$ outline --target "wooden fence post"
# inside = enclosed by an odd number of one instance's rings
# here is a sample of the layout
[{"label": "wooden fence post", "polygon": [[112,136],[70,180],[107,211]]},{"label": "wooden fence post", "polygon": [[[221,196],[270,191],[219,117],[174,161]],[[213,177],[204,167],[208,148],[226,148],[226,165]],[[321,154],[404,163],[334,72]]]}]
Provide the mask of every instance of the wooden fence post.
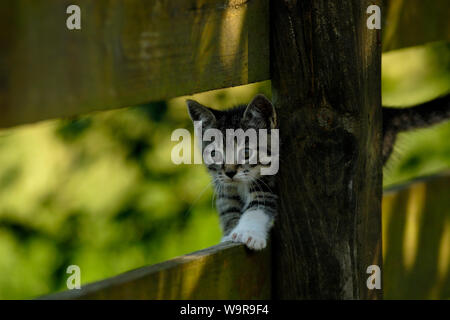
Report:
[{"label": "wooden fence post", "polygon": [[369,290],[366,283],[369,276],[366,272],[368,265],[381,265],[381,215],[380,208],[382,191],[381,136],[381,51],[380,30],[366,28],[367,7],[374,4],[382,7],[379,0],[274,0],[271,4],[271,72],[273,97],[280,123],[281,157],[279,177],[280,209],[273,237],[273,296],[277,299],[359,299],[382,298],[381,290]]}]

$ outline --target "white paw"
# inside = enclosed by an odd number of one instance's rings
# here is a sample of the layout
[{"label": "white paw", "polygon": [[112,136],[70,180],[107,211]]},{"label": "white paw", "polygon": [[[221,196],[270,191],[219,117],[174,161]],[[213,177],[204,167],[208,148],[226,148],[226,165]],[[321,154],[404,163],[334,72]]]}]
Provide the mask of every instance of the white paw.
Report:
[{"label": "white paw", "polygon": [[267,244],[267,233],[249,228],[241,228],[238,226],[233,230],[232,230],[227,240],[230,240],[234,242],[238,242],[246,244],[247,247],[254,250],[260,250],[265,248]]}]

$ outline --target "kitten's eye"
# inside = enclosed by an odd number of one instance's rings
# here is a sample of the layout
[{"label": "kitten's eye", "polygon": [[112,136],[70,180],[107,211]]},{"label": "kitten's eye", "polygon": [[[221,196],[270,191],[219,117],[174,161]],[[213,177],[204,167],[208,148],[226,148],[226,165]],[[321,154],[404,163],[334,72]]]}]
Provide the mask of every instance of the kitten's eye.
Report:
[{"label": "kitten's eye", "polygon": [[247,162],[252,158],[254,154],[253,155],[253,150],[249,148],[244,148],[246,149],[242,149],[239,153],[239,158],[244,161]]},{"label": "kitten's eye", "polygon": [[223,157],[221,152],[219,151],[213,150],[211,153],[211,157],[214,161],[214,163],[219,164],[221,164],[223,160]]},{"label": "kitten's eye", "polygon": [[251,150],[249,148],[245,148],[244,151],[244,158],[245,160],[249,160],[249,159],[251,155]]}]

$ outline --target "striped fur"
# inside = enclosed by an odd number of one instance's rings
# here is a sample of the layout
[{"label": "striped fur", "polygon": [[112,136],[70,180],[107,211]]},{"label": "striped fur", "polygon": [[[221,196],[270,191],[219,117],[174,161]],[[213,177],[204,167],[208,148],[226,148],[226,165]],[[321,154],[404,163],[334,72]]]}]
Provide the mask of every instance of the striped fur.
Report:
[{"label": "striped fur", "polygon": [[[252,164],[246,163],[244,164],[216,164],[206,165],[213,180],[215,189],[217,195],[216,206],[219,214],[221,227],[223,232],[223,241],[233,241],[245,243],[251,249],[262,249],[266,246],[269,231],[277,212],[277,195],[273,192],[275,185],[275,176],[260,175],[261,163]],[[225,143],[226,129],[256,129],[276,129],[276,115],[274,107],[268,99],[261,95],[257,95],[248,105],[242,105],[223,111],[214,110],[204,106],[193,100],[187,100],[189,113],[193,121],[202,121],[202,129],[215,128],[220,130],[223,134]],[[201,141],[202,149],[206,147],[209,142]],[[272,141],[268,130],[268,142]],[[234,174],[231,179],[227,174]],[[257,148],[252,152],[257,152]]]},{"label": "striped fur", "polygon": [[450,119],[450,94],[447,94],[436,99],[416,106],[405,108],[393,108],[383,107],[383,163],[386,163],[390,156],[398,133],[404,131],[408,131],[420,128],[424,128]]}]

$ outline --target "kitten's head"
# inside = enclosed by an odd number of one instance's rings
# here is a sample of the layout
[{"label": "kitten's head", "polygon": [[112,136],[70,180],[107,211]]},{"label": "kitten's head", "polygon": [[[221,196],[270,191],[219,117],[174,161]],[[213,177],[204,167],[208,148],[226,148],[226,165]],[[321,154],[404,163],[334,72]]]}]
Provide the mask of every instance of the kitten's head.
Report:
[{"label": "kitten's head", "polygon": [[[247,138],[244,143],[238,144],[236,140],[234,142],[234,155],[226,155],[226,129],[241,129],[245,131],[249,129],[255,129],[257,136],[259,129],[267,129],[267,152],[270,157],[271,129],[276,128],[276,114],[275,109],[270,101],[264,96],[259,94],[255,96],[251,102],[247,105],[242,105],[223,111],[215,110],[202,105],[194,100],[187,100],[189,115],[193,121],[201,121],[203,133],[208,129],[212,128],[217,129],[222,133],[223,139],[223,155],[217,150],[212,151],[211,156],[217,159],[223,158],[222,164],[205,164],[215,183],[222,184],[233,184],[250,182],[260,177],[262,166],[268,167],[271,164],[262,164],[258,155],[259,139],[256,145],[249,144]],[[227,156],[235,158],[234,164],[228,164],[224,162]],[[211,142],[209,141],[200,141],[203,151]],[[237,159],[242,159],[245,163],[239,164]]]}]

